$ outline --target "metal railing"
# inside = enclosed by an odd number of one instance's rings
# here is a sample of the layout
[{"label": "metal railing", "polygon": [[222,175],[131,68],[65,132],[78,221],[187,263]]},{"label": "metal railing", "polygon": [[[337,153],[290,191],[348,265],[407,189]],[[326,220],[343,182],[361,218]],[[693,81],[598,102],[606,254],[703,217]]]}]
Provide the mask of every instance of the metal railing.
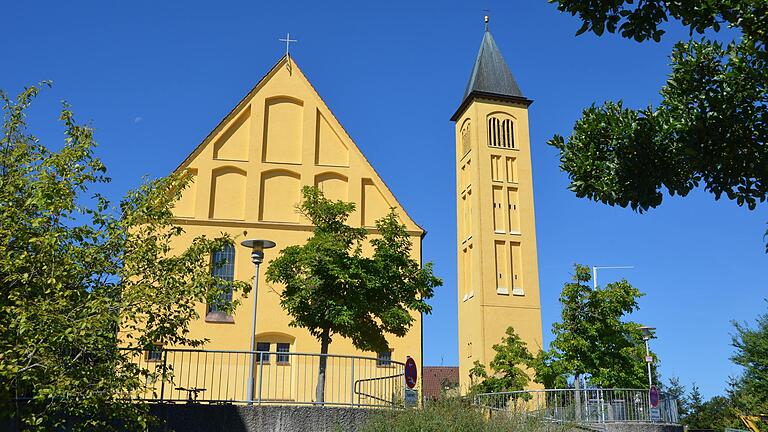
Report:
[{"label": "metal railing", "polygon": [[474,404],[492,411],[536,416],[546,421],[568,423],[652,422],[667,423],[674,424],[678,423],[678,409],[676,400],[661,394],[658,406],[658,417],[651,409],[648,390],[636,389],[548,389],[478,394],[474,396]]},{"label": "metal railing", "polygon": [[[393,407],[401,405],[403,399],[404,379],[404,364],[396,361],[368,357],[309,353],[181,349],[160,349],[153,351],[124,349],[125,353],[146,377],[145,386],[130,397],[153,402],[191,403],[280,404],[284,405],[321,404],[315,400],[319,366],[321,357],[326,357],[326,368],[323,404],[361,407],[384,406]],[[254,370],[252,376],[249,371],[250,357],[254,356]],[[253,376],[253,396],[249,398],[249,382]]]}]

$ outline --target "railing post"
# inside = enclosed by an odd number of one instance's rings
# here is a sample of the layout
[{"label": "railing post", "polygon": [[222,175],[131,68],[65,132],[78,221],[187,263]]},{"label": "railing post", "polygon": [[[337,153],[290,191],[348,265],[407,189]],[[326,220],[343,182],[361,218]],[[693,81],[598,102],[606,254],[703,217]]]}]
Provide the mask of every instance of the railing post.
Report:
[{"label": "railing post", "polygon": [[350,381],[351,389],[350,387],[351,392],[350,397],[350,405],[354,405],[355,383],[355,360],[353,357],[351,360],[351,377]]},{"label": "railing post", "polygon": [[263,371],[263,364],[264,356],[263,352],[260,356],[259,363],[259,374],[258,395],[258,403],[260,406],[262,399],[262,393]]},{"label": "railing post", "polygon": [[164,400],[164,393],[166,376],[167,360],[167,350],[163,350],[162,353],[163,360],[161,378],[161,385],[160,402],[162,403]]}]

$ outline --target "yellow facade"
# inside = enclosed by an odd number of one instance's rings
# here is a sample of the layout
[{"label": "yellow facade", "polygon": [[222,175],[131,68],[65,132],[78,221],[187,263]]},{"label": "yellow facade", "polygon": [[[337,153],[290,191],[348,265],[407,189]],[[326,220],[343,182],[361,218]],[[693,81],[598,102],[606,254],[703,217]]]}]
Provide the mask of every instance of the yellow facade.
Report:
[{"label": "yellow facade", "polygon": [[470,385],[469,371],[476,360],[487,367],[495,354],[492,345],[500,343],[508,327],[512,326],[534,353],[542,348],[542,334],[528,117],[529,100],[523,97],[513,80],[490,34],[487,30],[462,104],[452,119],[456,126],[458,276],[459,367],[461,389],[466,392]]},{"label": "yellow facade", "polygon": [[[272,343],[270,350],[275,351],[275,343],[290,343],[290,352],[320,353],[319,341],[304,329],[288,327],[290,319],[280,306],[278,293],[283,287],[266,283],[264,274],[272,259],[285,247],[304,243],[311,234],[312,226],[294,210],[303,186],[316,185],[330,198],[354,202],[357,208],[350,221],[353,225],[370,227],[392,207],[396,208],[412,239],[414,259],[420,261],[423,230],[408,216],[293,60],[284,56],[177,169],[194,173],[194,180],[178,202],[175,212],[186,233],[179,246],[200,235],[213,236],[228,233],[236,239],[234,278],[251,281],[254,271],[249,250],[238,245],[245,238],[270,239],[278,245],[275,249],[266,250],[259,283],[256,331],[257,341]],[[204,348],[214,350],[249,350],[253,300],[244,300],[231,318],[209,313],[205,303],[197,307],[201,318],[190,325],[191,336],[211,340]],[[422,359],[422,316],[415,316],[416,320],[410,332],[402,338],[389,338],[393,360],[404,362],[407,356],[414,357],[420,371]],[[330,346],[329,354],[372,356],[377,354],[356,350],[351,341],[335,335]],[[298,388],[298,393],[309,393]]]}]

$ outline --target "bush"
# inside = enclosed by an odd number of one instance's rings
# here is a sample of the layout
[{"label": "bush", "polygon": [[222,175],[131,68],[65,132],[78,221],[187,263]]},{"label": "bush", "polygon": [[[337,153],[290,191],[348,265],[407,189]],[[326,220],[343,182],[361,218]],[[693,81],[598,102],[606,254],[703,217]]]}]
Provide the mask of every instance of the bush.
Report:
[{"label": "bush", "polygon": [[561,426],[546,424],[534,416],[516,416],[499,414],[491,415],[479,408],[472,405],[468,399],[455,397],[427,403],[422,409],[412,409],[384,411],[375,414],[363,430],[367,432],[442,432],[446,431],[459,432],[483,432],[538,431],[558,432],[566,429]]}]

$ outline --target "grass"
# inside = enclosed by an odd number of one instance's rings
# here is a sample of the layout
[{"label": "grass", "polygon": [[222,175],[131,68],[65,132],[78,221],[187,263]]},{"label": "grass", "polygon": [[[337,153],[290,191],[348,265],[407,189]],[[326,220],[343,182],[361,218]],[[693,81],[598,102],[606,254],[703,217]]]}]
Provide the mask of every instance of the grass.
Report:
[{"label": "grass", "polygon": [[390,411],[382,411],[374,414],[369,422],[363,430],[365,432],[462,432],[514,432],[520,431],[563,432],[568,428],[556,425],[547,424],[535,417],[530,416],[497,414],[492,416],[471,404],[467,399],[453,397],[430,403],[419,409],[410,409]]}]

